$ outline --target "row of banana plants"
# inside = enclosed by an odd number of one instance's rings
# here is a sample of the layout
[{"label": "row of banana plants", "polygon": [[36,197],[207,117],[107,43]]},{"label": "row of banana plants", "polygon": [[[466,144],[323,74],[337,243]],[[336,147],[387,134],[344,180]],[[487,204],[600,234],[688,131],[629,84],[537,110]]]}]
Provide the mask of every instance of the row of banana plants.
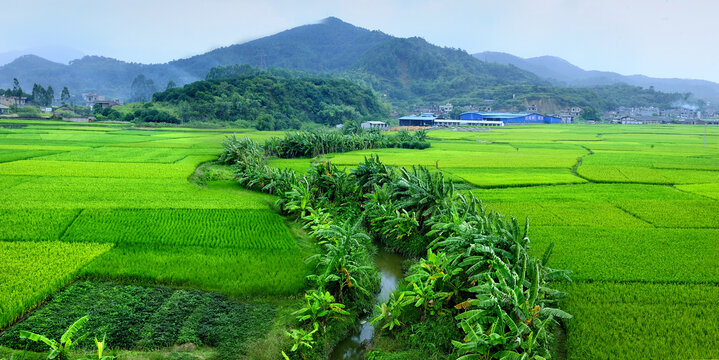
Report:
[{"label": "row of banana plants", "polygon": [[[387,135],[375,129],[353,133],[344,133],[337,131],[319,129],[290,133],[286,133],[284,138],[274,137],[268,138],[262,146],[266,155],[282,158],[314,157],[330,153],[337,153],[360,150],[386,148],[424,149],[431,146],[427,139],[427,133],[423,130],[412,133],[402,129],[393,135]],[[219,160],[221,163],[232,164],[240,157],[238,151],[242,149],[234,146],[237,142],[237,138],[233,135],[224,143],[224,151]]]},{"label": "row of banana plants", "polygon": [[315,164],[306,174],[300,175],[289,169],[278,169],[267,166],[267,152],[258,144],[246,138],[231,140],[235,154],[236,173],[239,183],[248,188],[278,195],[277,206],[284,212],[299,218],[324,250],[313,258],[317,270],[309,278],[314,287],[305,294],[306,306],[296,313],[301,327],[288,333],[294,343],[286,354],[307,358],[324,354],[315,349],[317,343],[325,343],[329,334],[366,311],[377,283],[376,271],[372,264],[372,238],[395,251],[422,257],[409,270],[403,286],[391,296],[388,302],[377,307],[372,323],[382,329],[383,336],[403,338],[417,330],[416,324],[446,323],[450,318],[453,328],[434,350],[463,359],[545,359],[551,357],[552,334],[558,319],[571,316],[556,307],[556,301],[566,294],[549,287],[553,280],[568,280],[568,271],[550,269],[547,265],[551,249],[539,260],[529,255],[528,223],[521,227],[517,221],[486,210],[472,194],[459,194],[443,174],[420,167],[409,170],[385,165],[376,156],[367,158],[352,171],[345,171],[328,162]]}]

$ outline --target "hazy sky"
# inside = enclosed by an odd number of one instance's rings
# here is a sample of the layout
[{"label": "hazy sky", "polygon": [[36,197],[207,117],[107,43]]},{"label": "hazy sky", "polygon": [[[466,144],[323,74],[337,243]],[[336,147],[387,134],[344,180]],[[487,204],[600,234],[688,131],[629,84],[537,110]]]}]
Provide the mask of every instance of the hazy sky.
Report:
[{"label": "hazy sky", "polygon": [[614,71],[624,74],[642,74],[658,77],[698,78],[719,82],[719,0],[521,0],[415,1],[398,0],[314,1],[257,0],[253,1],[210,0],[64,0],[0,0],[4,35],[0,37],[0,53],[52,45],[72,47],[86,54],[108,56],[131,62],[156,63],[198,54],[217,47],[243,42],[332,16],[358,26],[402,37],[420,36],[437,45],[461,48],[473,53],[484,51],[501,51],[524,57],[547,55],[559,56],[585,69]]}]

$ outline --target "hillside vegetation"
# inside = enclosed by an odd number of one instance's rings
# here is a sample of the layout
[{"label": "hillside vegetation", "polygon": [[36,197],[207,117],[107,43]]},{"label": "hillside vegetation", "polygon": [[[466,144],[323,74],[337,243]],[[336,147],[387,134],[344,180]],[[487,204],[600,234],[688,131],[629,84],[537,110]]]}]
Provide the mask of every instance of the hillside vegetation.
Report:
[{"label": "hillside vegetation", "polygon": [[[281,77],[263,73],[255,75],[242,75],[232,78],[198,81],[179,88],[174,88],[154,94],[153,101],[143,108],[127,112],[124,116],[108,110],[105,115],[126,120],[149,121],[177,122],[200,121],[221,121],[228,122],[242,120],[252,122],[258,129],[265,130],[299,129],[303,123],[313,122],[332,126],[351,120],[387,118],[388,110],[371,91],[345,80],[333,79]],[[152,112],[155,107],[165,109]],[[172,114],[169,118],[162,113]]]}]

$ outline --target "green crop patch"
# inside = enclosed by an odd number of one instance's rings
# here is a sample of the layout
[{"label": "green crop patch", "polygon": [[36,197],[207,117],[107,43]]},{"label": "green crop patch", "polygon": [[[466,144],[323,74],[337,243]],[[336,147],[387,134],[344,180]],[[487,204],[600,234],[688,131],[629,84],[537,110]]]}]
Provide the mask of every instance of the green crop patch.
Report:
[{"label": "green crop patch", "polygon": [[88,243],[80,244],[72,244],[54,241],[55,242],[0,242],[0,298],[0,330],[14,321],[25,312],[40,303],[50,294],[71,280],[80,268],[97,256],[109,250],[113,245]]},{"label": "green crop patch", "polygon": [[60,237],[80,211],[73,209],[2,209],[0,212],[0,240],[5,241],[48,241],[59,240]]},{"label": "green crop patch", "polygon": [[501,203],[487,202],[488,208],[506,216],[512,216],[520,220],[529,217],[530,224],[537,226],[575,226],[625,228],[652,227],[649,223],[635,217],[606,202],[551,202],[539,203],[529,202],[525,203],[521,202]]},{"label": "green crop patch", "polygon": [[573,270],[572,279],[578,280],[690,282],[719,282],[719,241],[719,229],[672,229],[638,228],[556,227],[532,226],[531,218],[529,237],[532,242],[532,252],[540,256],[551,243],[555,243],[554,254],[549,265],[554,268],[569,269]]},{"label": "green crop patch", "polygon": [[38,150],[18,150],[4,149],[0,149],[0,163],[9,162],[19,160],[29,159],[34,158],[41,157],[58,153],[58,151]]},{"label": "green crop patch", "polygon": [[648,152],[606,151],[600,151],[584,158],[583,165],[617,166],[622,167],[636,167],[645,168],[668,169],[707,170],[719,170],[719,154],[713,155],[699,155],[689,156],[668,152],[657,153]]},{"label": "green crop patch", "polygon": [[9,190],[13,187],[26,182],[30,181],[34,179],[34,177],[28,176],[10,176],[0,175],[0,190],[0,194]]},{"label": "green crop patch", "polygon": [[[36,208],[40,209],[115,208],[203,208],[266,209],[274,201],[271,196],[242,189],[230,183],[208,184],[206,189],[189,183],[183,179],[154,179],[63,177],[41,177],[15,184],[11,191],[0,192],[0,203],[6,209],[15,209]],[[21,177],[27,179],[32,177]]]},{"label": "green crop patch", "polygon": [[81,276],[88,279],[116,280],[197,288],[209,291],[216,291],[232,295],[294,295],[305,289],[305,277],[310,274],[310,265],[305,262],[305,258],[310,255],[298,249],[282,250],[269,249],[263,250],[253,250],[229,248],[186,247],[170,246],[119,246],[100,257],[83,269]]},{"label": "green crop patch", "polygon": [[719,183],[714,183],[710,184],[701,184],[681,185],[677,185],[676,188],[680,190],[690,192],[702,196],[706,198],[711,198],[719,200]]},{"label": "green crop patch", "polygon": [[134,163],[173,163],[184,158],[189,155],[215,155],[211,153],[188,150],[184,150],[157,148],[145,149],[107,146],[98,148],[67,152],[43,157],[38,159],[39,160],[69,161],[86,162],[111,162]]},{"label": "green crop patch", "polygon": [[572,314],[573,318],[565,321],[567,332],[566,346],[568,359],[704,359],[719,358],[719,314],[716,303],[719,296],[719,285],[636,284],[619,284],[599,282],[595,283],[577,283],[564,284],[561,289],[571,294],[562,304],[562,309]]},{"label": "green crop patch", "polygon": [[708,183],[719,182],[719,171],[693,170],[661,169],[621,166],[586,165],[582,164],[577,171],[579,175],[593,181],[600,182],[630,182],[652,184],[678,184],[701,183]]},{"label": "green crop patch", "polygon": [[72,242],[78,241],[103,243],[107,242],[123,244],[166,245],[179,246],[198,246],[218,248],[260,249],[274,249],[279,250],[298,249],[281,216],[270,210],[200,209],[97,209],[83,211],[64,235],[62,240]]},{"label": "green crop patch", "polygon": [[365,150],[333,155],[330,160],[337,165],[347,165],[354,166],[373,154],[378,155],[384,164],[399,166],[421,165],[426,167],[453,168],[554,168],[560,167],[569,169],[576,164],[577,151],[548,150],[542,151],[534,151],[530,150],[509,152],[485,152],[447,151],[439,149],[429,148],[416,153],[409,152],[403,149],[391,149]]},{"label": "green crop patch", "polygon": [[617,206],[658,227],[685,228],[719,228],[719,202],[711,200],[685,201],[658,201],[654,200],[644,201],[625,201],[616,203]]},{"label": "green crop patch", "polygon": [[486,190],[482,189],[472,190],[475,195],[486,202],[561,202],[574,201],[589,202],[612,201],[643,200],[702,200],[701,196],[687,193],[668,186],[639,184],[583,184],[580,185],[540,186],[534,187],[498,189]]},{"label": "green crop patch", "polygon": [[8,163],[0,163],[0,175],[24,175],[47,176],[75,177],[130,178],[162,178],[187,177],[195,170],[193,165],[180,163],[172,164],[128,163],[94,162],[76,162],[41,160],[21,160]]},{"label": "green crop patch", "polygon": [[59,339],[65,329],[82,316],[89,315],[89,320],[81,331],[88,334],[88,340],[78,343],[79,347],[86,350],[94,350],[93,337],[104,338],[112,349],[130,349],[151,350],[189,343],[214,347],[227,355],[240,353],[243,343],[262,337],[269,329],[276,311],[270,304],[242,303],[219,294],[200,291],[175,290],[164,287],[148,287],[107,283],[76,282],[54,296],[51,300],[27,319],[11,328],[0,337],[0,345],[24,350],[28,346],[30,351],[45,351],[44,344],[30,342],[19,337],[19,331],[26,330],[43,334],[53,339]]},{"label": "green crop patch", "polygon": [[477,169],[471,168],[460,168],[456,169],[444,169],[445,172],[459,177],[469,183],[479,187],[503,187],[529,185],[564,184],[581,183],[585,183],[586,180],[576,176],[568,169],[538,168],[540,169],[522,168],[481,168]]},{"label": "green crop patch", "polygon": [[283,169],[287,168],[292,169],[299,173],[306,173],[311,165],[311,160],[305,159],[273,159],[268,162],[268,166],[275,168]]}]

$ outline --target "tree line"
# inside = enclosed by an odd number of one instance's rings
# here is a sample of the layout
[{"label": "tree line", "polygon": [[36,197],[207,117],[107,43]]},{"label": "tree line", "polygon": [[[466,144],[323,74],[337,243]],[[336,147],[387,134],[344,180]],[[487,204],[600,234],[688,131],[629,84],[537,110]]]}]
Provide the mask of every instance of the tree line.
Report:
[{"label": "tree line", "polygon": [[[26,97],[28,101],[39,106],[51,106],[54,101],[55,92],[52,86],[48,85],[46,88],[39,84],[35,83],[33,84],[32,93],[30,94],[25,93],[19,83],[18,78],[13,78],[13,87],[2,91],[2,94],[6,97],[17,97],[19,98]],[[60,95],[60,100],[64,105],[68,102],[71,96],[68,88],[64,86]]]}]

